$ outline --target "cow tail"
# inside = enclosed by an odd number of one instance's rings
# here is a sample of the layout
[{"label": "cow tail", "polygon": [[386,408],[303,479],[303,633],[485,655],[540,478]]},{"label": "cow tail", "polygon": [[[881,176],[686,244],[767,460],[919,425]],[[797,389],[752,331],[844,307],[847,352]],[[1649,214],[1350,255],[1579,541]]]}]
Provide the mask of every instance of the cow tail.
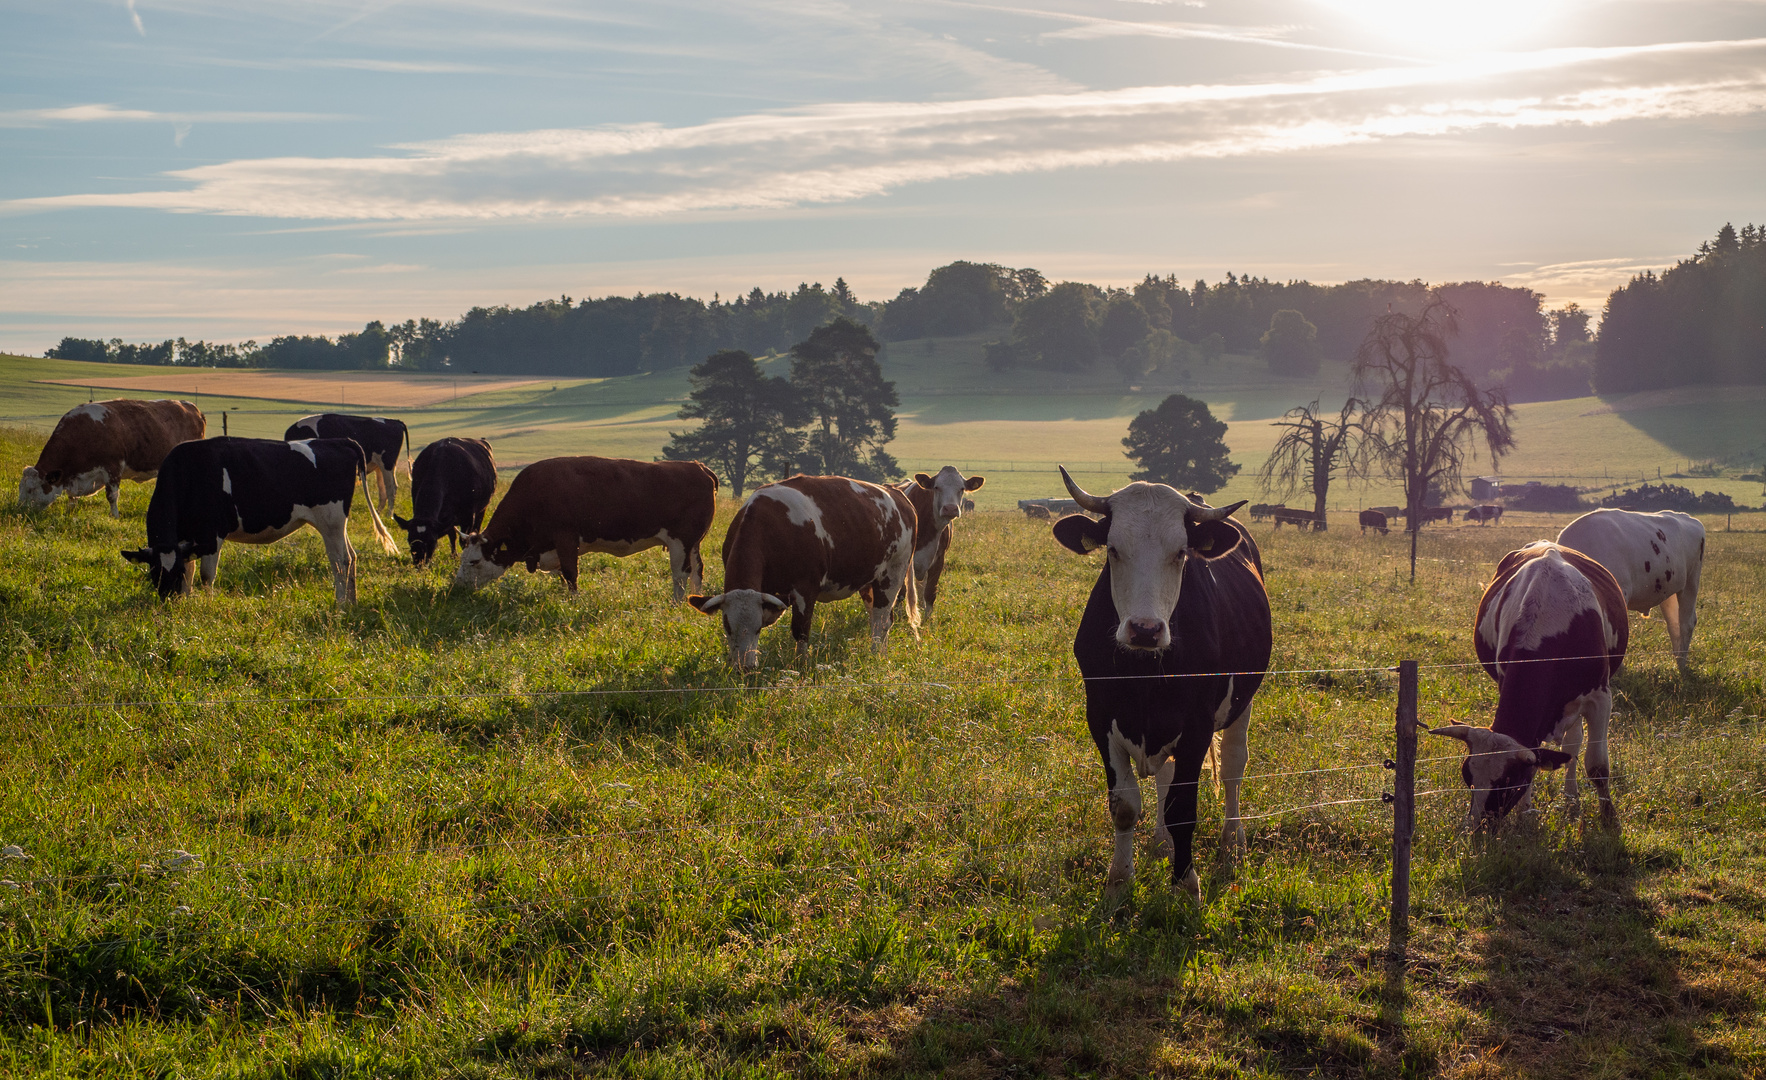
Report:
[{"label": "cow tail", "polygon": [[903,588],[905,595],[905,611],[910,629],[918,640],[921,621],[917,598],[917,586],[915,570],[915,552],[913,544],[913,533],[910,532],[909,550]]},{"label": "cow tail", "polygon": [[411,443],[408,425],[401,421],[400,422],[404,437],[406,477],[410,476],[413,463],[411,452]]},{"label": "cow tail", "polygon": [[369,512],[375,537],[386,554],[395,556],[399,554],[398,546],[378,513],[373,496],[370,491],[367,475],[367,455],[358,444],[358,476],[363,495],[363,500]]},{"label": "cow tail", "polygon": [[1225,729],[1221,729],[1213,733],[1205,759],[1205,766],[1213,778],[1216,797],[1220,797],[1222,789],[1220,773],[1220,765]]}]

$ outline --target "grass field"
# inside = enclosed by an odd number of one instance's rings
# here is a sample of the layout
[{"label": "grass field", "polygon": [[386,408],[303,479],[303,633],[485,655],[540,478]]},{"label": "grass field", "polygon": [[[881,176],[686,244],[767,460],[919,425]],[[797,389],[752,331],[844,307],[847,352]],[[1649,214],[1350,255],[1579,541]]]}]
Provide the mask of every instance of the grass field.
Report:
[{"label": "grass field", "polygon": [[[1676,672],[1660,623],[1633,620],[1633,652],[1617,682],[1614,751],[1621,834],[1583,831],[1553,809],[1496,838],[1462,838],[1456,744],[1423,746],[1411,954],[1402,972],[1384,964],[1391,813],[1382,805],[1395,691],[1382,667],[1408,656],[1425,664],[1424,719],[1488,720],[1495,693],[1471,660],[1470,623],[1481,582],[1500,554],[1563,523],[1519,514],[1497,527],[1427,531],[1417,585],[1403,577],[1403,539],[1258,528],[1276,618],[1276,669],[1347,669],[1271,676],[1256,706],[1245,800],[1250,848],[1236,867],[1204,864],[1205,909],[1190,910],[1143,853],[1133,893],[1118,906],[1100,899],[1110,846],[1101,771],[1087,733],[1069,638],[1097,568],[1013,512],[962,520],[938,611],[917,642],[898,625],[887,660],[871,656],[857,604],[823,606],[810,670],[792,671],[787,634],[769,630],[762,674],[744,682],[723,667],[717,623],[669,600],[663,556],[588,557],[575,599],[552,578],[517,573],[476,595],[448,588],[449,563],[421,572],[378,553],[357,521],[361,603],[337,610],[317,536],[224,551],[216,589],[162,604],[116,550],[139,543],[149,488],[126,485],[120,522],[94,503],[36,514],[0,508],[0,652],[8,674],[0,794],[0,859],[0,1075],[241,1077],[1180,1076],[1749,1077],[1766,1068],[1766,532],[1711,533],[1691,675]],[[32,436],[0,433],[0,473],[15,475],[36,453]],[[712,583],[730,504],[705,551]],[[1203,832],[1219,822],[1205,793]]]},{"label": "grass field", "polygon": [[[950,465],[989,477],[977,500],[984,509],[1007,509],[1023,498],[1061,494],[1054,464],[1065,463],[1090,484],[1105,491],[1126,482],[1131,466],[1122,455],[1121,440],[1133,415],[1158,403],[1173,387],[1146,387],[1131,393],[1105,373],[1091,378],[1022,371],[1005,380],[987,371],[980,358],[984,335],[892,343],[883,354],[884,373],[897,383],[902,402],[899,436],[889,448],[910,472]],[[1760,423],[1763,388],[1689,388],[1677,393],[1525,404],[1517,407],[1518,450],[1503,461],[1502,472],[1516,479],[1562,480],[1591,488],[1667,476],[1694,462],[1721,461],[1723,476],[1678,480],[1696,490],[1724,491],[1746,507],[1766,502],[1762,484],[1737,478],[1766,463],[1766,438]],[[612,379],[563,381],[474,394],[456,404],[384,411],[408,420],[416,445],[449,434],[488,437],[505,467],[552,455],[586,453],[652,459],[682,422],[675,415],[689,390],[684,371]],[[1295,404],[1347,393],[1347,372],[1330,367],[1316,380],[1277,379],[1252,358],[1229,356],[1198,369],[1184,391],[1203,398],[1229,426],[1227,442],[1242,470],[1220,497],[1264,501],[1252,479],[1276,436],[1269,422]],[[1,421],[46,429],[88,392],[37,380],[133,377],[166,370],[0,357],[0,389],[8,401]],[[225,409],[231,433],[276,438],[299,415],[336,406],[336,387],[313,376],[313,400],[281,402],[200,395],[216,432]],[[1399,501],[1389,487],[1335,487],[1332,506],[1348,509]],[[395,387],[382,393],[433,393],[433,387]],[[766,362],[775,374],[788,372],[788,357]],[[390,384],[419,377],[387,375]]]}]

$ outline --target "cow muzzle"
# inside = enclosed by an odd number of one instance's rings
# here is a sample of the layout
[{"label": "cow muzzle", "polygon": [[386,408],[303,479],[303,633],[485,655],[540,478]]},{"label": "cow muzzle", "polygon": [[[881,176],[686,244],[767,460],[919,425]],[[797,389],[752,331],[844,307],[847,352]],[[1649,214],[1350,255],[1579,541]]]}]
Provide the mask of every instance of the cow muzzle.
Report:
[{"label": "cow muzzle", "polygon": [[1158,619],[1129,619],[1122,623],[1117,636],[1119,643],[1131,649],[1152,650],[1163,649],[1169,645],[1170,639],[1166,621]]}]

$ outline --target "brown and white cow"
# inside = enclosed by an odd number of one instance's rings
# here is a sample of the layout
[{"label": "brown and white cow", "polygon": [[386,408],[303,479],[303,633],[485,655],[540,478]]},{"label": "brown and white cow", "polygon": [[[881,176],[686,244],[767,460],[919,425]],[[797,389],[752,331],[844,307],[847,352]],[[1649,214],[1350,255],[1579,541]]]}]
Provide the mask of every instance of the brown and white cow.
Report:
[{"label": "brown and white cow", "polygon": [[917,639],[920,622],[914,579],[915,511],[907,495],[898,489],[842,477],[800,475],[755,489],[733,519],[723,544],[724,592],[712,596],[690,595],[688,602],[705,614],[721,614],[730,663],[743,671],[759,667],[759,632],[791,609],[791,629],[800,660],[806,659],[815,604],[860,595],[869,605],[873,649],[885,655],[895,600],[904,592],[906,618]]},{"label": "brown and white cow", "polygon": [[1476,521],[1486,525],[1492,522],[1500,522],[1504,511],[1503,506],[1492,504],[1481,504],[1465,510],[1464,520],[1469,522]]},{"label": "brown and white cow", "polygon": [[206,427],[205,416],[194,404],[179,400],[115,399],[79,405],[63,415],[43,449],[35,466],[24,469],[19,490],[19,503],[28,508],[46,508],[64,493],[71,500],[105,489],[112,517],[119,516],[120,482],[126,478],[139,482],[155,478],[168,452],[179,443],[204,438]]},{"label": "brown and white cow", "polygon": [[703,586],[703,563],[698,547],[713,521],[718,478],[699,461],[644,461],[573,455],[540,460],[519,471],[482,532],[461,534],[462,551],[455,582],[477,588],[490,583],[519,561],[530,571],[560,572],[570,592],[577,591],[579,554],[597,551],[622,557],[660,545],[669,551],[675,600]]},{"label": "brown and white cow", "polygon": [[[1499,697],[1491,728],[1454,724],[1432,731],[1468,744],[1461,775],[1473,794],[1464,827],[1471,831],[1488,818],[1495,825],[1512,810],[1526,808],[1536,770],[1567,766],[1564,793],[1565,808],[1573,817],[1579,809],[1575,759],[1586,725],[1588,740],[1585,761],[1587,776],[1598,791],[1603,822],[1617,822],[1608,786],[1608,724],[1612,706],[1610,680],[1622,665],[1628,642],[1628,618],[1619,584],[1601,564],[1579,551],[1541,540],[1505,555],[1480,602],[1475,623],[1475,649],[1483,668],[1498,683]],[[1541,745],[1547,741],[1561,745],[1561,752]]]},{"label": "brown and white cow", "polygon": [[1627,608],[1645,614],[1659,606],[1677,663],[1684,669],[1697,618],[1697,600],[1705,547],[1705,529],[1697,519],[1680,512],[1643,513],[1601,508],[1577,518],[1560,532],[1556,542],[1583,552],[1598,561],[1613,575],[1624,595]]},{"label": "brown and white cow", "polygon": [[963,512],[968,502],[964,493],[980,490],[986,479],[979,475],[964,478],[955,467],[946,465],[934,476],[917,472],[912,479],[897,486],[908,496],[917,517],[915,541],[914,571],[919,592],[922,621],[931,616],[946,555],[953,538],[953,523]]}]

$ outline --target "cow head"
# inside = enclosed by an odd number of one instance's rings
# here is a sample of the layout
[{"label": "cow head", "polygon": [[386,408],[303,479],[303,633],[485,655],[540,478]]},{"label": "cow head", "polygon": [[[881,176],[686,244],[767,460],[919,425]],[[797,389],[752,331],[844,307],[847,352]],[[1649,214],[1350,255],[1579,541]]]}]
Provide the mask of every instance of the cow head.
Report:
[{"label": "cow head", "polygon": [[947,465],[934,476],[923,473],[916,473],[913,478],[915,484],[931,493],[934,519],[936,525],[941,529],[961,515],[965,493],[978,490],[985,484],[985,477],[977,475],[965,479],[957,469]]},{"label": "cow head", "polygon": [[1537,769],[1557,769],[1571,760],[1571,755],[1545,747],[1529,750],[1510,736],[1485,728],[1454,723],[1447,726],[1430,730],[1430,734],[1458,739],[1467,744],[1468,752],[1462,763],[1462,779],[1472,790],[1471,803],[1463,828],[1471,832],[1487,819],[1495,826],[1511,811],[1526,804]]},{"label": "cow head", "polygon": [[514,562],[513,546],[507,539],[491,544],[485,540],[483,533],[461,533],[460,540],[462,547],[459,566],[454,579],[455,583],[466,585],[474,589],[487,585],[501,576]]},{"label": "cow head", "polygon": [[1061,473],[1069,492],[1081,508],[1104,516],[1096,521],[1083,515],[1067,515],[1053,525],[1057,541],[1083,555],[1103,547],[1107,552],[1112,595],[1119,621],[1115,634],[1118,645],[1129,649],[1162,651],[1172,643],[1168,621],[1178,606],[1185,568],[1190,558],[1215,559],[1230,553],[1240,542],[1240,532],[1225,519],[1244,502],[1213,509],[1165,485],[1137,482],[1101,498],[1080,489],[1062,467]]},{"label": "cow head", "polygon": [[418,521],[401,517],[395,513],[392,518],[398,526],[406,531],[414,566],[421,568],[425,566],[433,556],[441,538],[449,532],[436,521]]},{"label": "cow head", "polygon": [[714,596],[692,595],[685,598],[694,608],[705,614],[721,614],[730,664],[741,671],[755,670],[759,664],[759,632],[774,623],[789,606],[787,601],[775,595],[749,589],[735,589]]},{"label": "cow head", "polygon": [[53,471],[46,476],[40,474],[35,467],[26,467],[23,471],[19,488],[19,504],[29,509],[40,509],[51,505],[61,492],[55,486],[60,477],[58,471]]},{"label": "cow head", "polygon": [[162,599],[190,591],[196,566],[191,557],[194,551],[194,544],[188,541],[181,541],[172,549],[159,552],[149,547],[132,550],[125,549],[120,553],[125,560],[147,565],[151,582]]}]

